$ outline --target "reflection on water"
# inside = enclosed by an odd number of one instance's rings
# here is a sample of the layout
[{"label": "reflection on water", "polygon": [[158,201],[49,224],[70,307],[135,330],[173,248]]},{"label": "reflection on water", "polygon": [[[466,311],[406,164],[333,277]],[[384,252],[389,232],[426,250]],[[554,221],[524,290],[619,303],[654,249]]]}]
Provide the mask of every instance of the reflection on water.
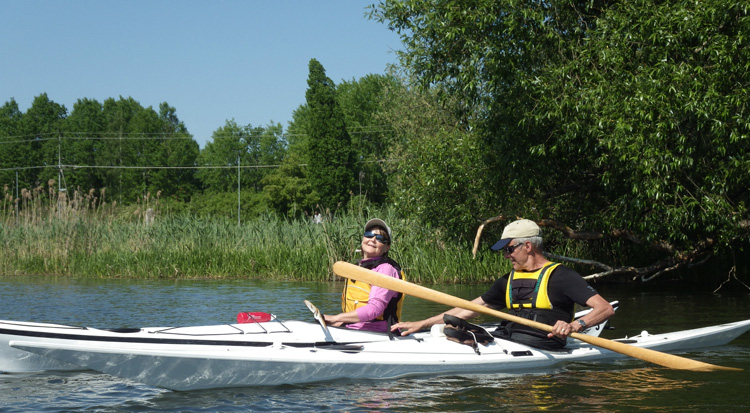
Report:
[{"label": "reflection on water", "polygon": [[631,370],[601,371],[584,370],[572,371],[561,369],[552,372],[517,375],[506,374],[440,377],[412,379],[402,379],[385,387],[383,383],[372,383],[372,388],[361,385],[350,386],[350,391],[358,396],[354,402],[357,409],[372,410],[386,410],[391,409],[425,411],[481,411],[490,410],[513,411],[544,410],[560,411],[577,408],[592,411],[610,411],[631,406],[635,408],[646,405],[656,397],[655,392],[676,391],[686,391],[690,388],[699,388],[700,384],[689,380],[668,378],[660,374],[659,369],[640,368]]},{"label": "reflection on water", "polygon": [[[710,363],[745,368],[744,372],[721,372],[703,373],[679,371],[649,366],[637,360],[620,360],[609,363],[575,363],[562,365],[555,369],[515,374],[456,375],[437,377],[412,377],[386,381],[341,381],[303,385],[179,392],[158,389],[92,372],[53,372],[33,374],[0,374],[0,411],[45,411],[76,410],[111,411],[296,411],[322,410],[345,411],[534,411],[542,410],[617,411],[744,411],[750,408],[750,333],[730,344],[720,348],[681,354]],[[321,283],[289,283],[239,280],[223,281],[204,280],[184,281],[78,280],[65,278],[0,277],[0,319],[63,323],[99,327],[176,326],[231,323],[239,311],[263,311],[273,313],[282,319],[314,320],[302,300],[309,299],[323,312],[339,312],[341,284]],[[729,296],[605,291],[598,287],[606,298],[621,300],[621,307],[612,323],[617,329],[603,334],[610,338],[639,334],[643,329],[657,333],[727,322],[749,317],[750,299],[747,295]],[[408,297],[404,316],[408,321],[423,318],[445,310],[443,306]],[[466,298],[474,298],[483,292],[485,286],[439,287],[443,291]]]},{"label": "reflection on water", "polygon": [[575,385],[581,387],[584,393],[594,393],[598,391],[613,392],[622,392],[627,394],[646,393],[657,391],[662,391],[680,389],[698,386],[698,384],[687,380],[667,377],[663,374],[666,370],[658,367],[649,367],[647,368],[636,368],[625,370],[603,371],[589,372],[582,377],[574,376],[565,377],[561,382],[567,383],[570,377],[575,377]]},{"label": "reflection on water", "polygon": [[620,369],[603,371],[581,370],[568,370],[558,375],[547,375],[530,384],[537,399],[542,402],[538,407],[542,408],[584,406],[605,410],[609,410],[616,407],[621,409],[627,407],[636,408],[646,406],[653,400],[660,397],[659,392],[687,391],[691,388],[700,388],[700,383],[678,378],[670,378],[663,375],[664,369],[648,367],[647,368]]}]

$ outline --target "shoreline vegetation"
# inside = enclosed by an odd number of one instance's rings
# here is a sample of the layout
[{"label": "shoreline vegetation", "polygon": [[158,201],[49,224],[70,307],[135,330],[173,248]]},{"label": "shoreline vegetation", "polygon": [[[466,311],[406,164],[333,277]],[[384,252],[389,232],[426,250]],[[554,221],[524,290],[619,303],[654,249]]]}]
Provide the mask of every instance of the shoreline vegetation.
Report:
[{"label": "shoreline vegetation", "polygon": [[422,227],[388,210],[349,208],[350,212],[332,215],[322,214],[318,224],[311,217],[283,218],[269,213],[238,223],[237,217],[198,216],[172,210],[170,203],[147,194],[139,204],[123,206],[97,198],[92,191],[57,192],[52,185],[25,191],[16,199],[6,192],[0,211],[0,238],[3,251],[0,255],[0,276],[27,275],[45,275],[100,278],[164,279],[237,278],[301,281],[342,281],[331,272],[334,261],[356,262],[363,223],[369,218],[382,217],[394,230],[394,243],[391,256],[403,266],[409,281],[427,284],[466,284],[491,282],[510,267],[501,256],[487,252],[473,259],[470,241],[458,245],[437,231]]}]

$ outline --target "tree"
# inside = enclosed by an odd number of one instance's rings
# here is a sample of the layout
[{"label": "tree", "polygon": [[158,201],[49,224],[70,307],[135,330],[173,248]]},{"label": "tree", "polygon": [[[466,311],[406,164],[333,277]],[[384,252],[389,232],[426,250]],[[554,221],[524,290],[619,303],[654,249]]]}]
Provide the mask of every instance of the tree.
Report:
[{"label": "tree", "polygon": [[264,176],[270,173],[270,167],[278,164],[283,158],[285,149],[281,125],[272,125],[267,128],[249,125],[241,126],[232,120],[227,122],[224,126],[213,133],[212,141],[207,143],[199,157],[199,164],[206,166],[227,166],[233,168],[215,169],[202,169],[198,175],[205,189],[212,192],[236,191],[238,182],[237,171],[238,162],[241,169],[240,184],[242,188],[250,189],[254,192],[260,192],[263,186],[261,182]]},{"label": "tree", "polygon": [[[538,177],[559,169],[540,170],[528,150],[548,134],[543,128],[531,128],[526,122],[527,115],[536,105],[537,97],[524,81],[535,77],[546,67],[569,58],[572,48],[585,38],[586,29],[593,25],[607,1],[546,2],[505,0],[472,0],[460,3],[418,0],[381,2],[371,9],[371,18],[384,22],[400,34],[404,47],[399,53],[404,69],[411,78],[424,89],[430,89],[456,113],[450,115],[461,121],[465,133],[452,139],[465,139],[482,155],[472,163],[487,168],[488,174],[477,205],[494,205],[497,210],[530,216],[538,214],[540,205],[549,204],[546,194],[537,187]],[[461,236],[469,236],[474,228],[452,228],[451,232]],[[454,198],[448,197],[435,210],[453,208]],[[478,216],[483,212],[474,208],[474,214]]]},{"label": "tree", "polygon": [[261,130],[259,137],[257,160],[259,165],[271,167],[280,164],[283,160],[287,152],[287,143],[282,126],[279,122],[275,124],[270,124]]},{"label": "tree", "polygon": [[63,122],[67,115],[67,111],[65,107],[50,100],[45,92],[35,98],[31,106],[20,119],[18,131],[24,142],[20,144],[20,157],[16,160],[18,166],[32,167],[19,174],[20,186],[32,186],[37,187],[51,179],[58,181],[58,151],[62,132]]},{"label": "tree", "polygon": [[264,197],[268,200],[271,209],[283,216],[298,217],[306,213],[313,213],[320,200],[318,193],[313,190],[309,181],[306,167],[307,159],[308,137],[307,133],[310,113],[309,108],[306,104],[302,104],[292,112],[292,120],[288,126],[284,141],[284,154],[279,161],[279,168],[275,168],[262,179]]},{"label": "tree", "polygon": [[335,84],[326,76],[324,67],[315,59],[311,59],[309,66],[308,88],[306,92],[306,100],[309,112],[309,121],[307,125],[307,140],[308,178],[311,186],[317,193],[323,207],[333,210],[346,204],[354,183],[353,160],[351,145],[351,139],[346,129],[344,117],[336,97]]},{"label": "tree", "polygon": [[392,133],[387,142],[386,160],[384,168],[388,175],[389,199],[401,213],[418,218],[423,224],[435,228],[441,228],[452,234],[454,239],[468,238],[472,234],[466,229],[474,229],[485,216],[495,213],[494,206],[486,203],[485,191],[487,179],[491,174],[483,163],[482,146],[477,135],[468,133],[465,122],[461,116],[462,108],[460,102],[449,99],[441,99],[438,90],[422,90],[409,86],[405,83],[389,85],[382,99],[383,110],[377,117],[379,125],[388,125]]},{"label": "tree", "polygon": [[197,190],[199,183],[196,177],[196,170],[192,168],[196,163],[200,150],[199,145],[188,132],[184,124],[176,115],[176,109],[163,102],[159,108],[159,119],[161,123],[159,135],[158,152],[159,165],[172,167],[175,169],[158,169],[153,171],[151,182],[154,189],[162,191],[165,196],[169,196],[181,201],[188,201]]},{"label": "tree", "polygon": [[[96,165],[96,151],[97,141],[102,138],[105,122],[102,104],[95,100],[86,98],[77,100],[70,115],[65,119],[61,153],[61,162],[66,165],[87,166]],[[92,189],[100,190],[104,185],[95,169],[87,168],[64,169],[65,188],[79,188],[84,191],[88,191]]]},{"label": "tree", "polygon": [[[591,209],[590,225],[603,231],[626,229],[634,239],[647,243],[666,256],[636,273],[646,278],[705,259],[716,251],[745,244],[750,232],[748,205],[750,201],[750,111],[747,106],[750,58],[747,41],[750,30],[750,18],[747,7],[730,1],[715,0],[698,3],[684,1],[663,3],[642,0],[620,4],[610,9],[589,33],[587,42],[577,49],[575,58],[549,69],[538,79],[538,107],[531,115],[534,123],[550,130],[545,142],[531,149],[547,165],[554,159],[577,159],[580,186]],[[556,195],[575,207],[575,193],[558,191]],[[568,82],[550,81],[558,76],[565,77]],[[562,216],[572,216],[571,211],[560,210]]]},{"label": "tree", "polygon": [[116,199],[120,201],[135,201],[139,195],[144,195],[142,190],[131,189],[139,180],[143,182],[143,176],[138,177],[139,171],[124,168],[130,166],[136,166],[137,152],[137,145],[133,138],[141,138],[130,133],[130,123],[138,111],[143,109],[141,105],[133,99],[120,97],[118,101],[111,97],[104,101],[102,114],[104,121],[104,127],[101,139],[97,140],[94,148],[95,152],[95,164],[105,167],[97,170],[99,181],[106,187],[111,199]]},{"label": "tree", "polygon": [[[695,263],[726,247],[742,247],[750,232],[748,178],[748,49],[746,44],[750,30],[747,6],[725,0],[661,2],[642,0],[624,3],[607,1],[533,1],[474,0],[458,3],[413,0],[380,2],[370,15],[400,32],[405,46],[401,60],[423,87],[438,90],[444,97],[463,101],[470,133],[481,135],[486,164],[494,179],[487,186],[483,199],[507,215],[519,215],[534,219],[550,218],[566,237],[606,239],[619,243],[622,256],[607,255],[604,247],[598,252],[609,259],[631,259],[643,267],[623,266],[619,271],[648,277]],[[643,243],[651,247],[644,254]]]},{"label": "tree", "polygon": [[17,162],[23,158],[20,140],[24,138],[19,136],[20,121],[23,115],[14,99],[12,99],[4,104],[0,109],[0,186],[7,185],[12,188],[15,187],[15,171],[9,169],[19,166]]},{"label": "tree", "polygon": [[[36,98],[25,114],[20,112],[16,103],[12,100],[3,107],[0,116],[0,142],[5,142],[0,149],[0,165],[19,170],[19,187],[35,187],[54,181],[59,187],[87,191],[109,188],[109,194],[119,200],[134,201],[147,194],[160,192],[164,195],[181,196],[187,200],[196,187],[193,169],[182,169],[194,167],[199,148],[176,115],[176,110],[165,103],[161,103],[159,114],[151,108],[144,108],[132,98],[108,99],[102,104],[92,99],[79,99],[74,105],[73,111],[68,117],[66,108],[50,100],[45,93]],[[2,179],[15,178],[12,169],[0,172]]]},{"label": "tree", "polygon": [[344,115],[346,127],[351,137],[354,162],[355,177],[357,181],[357,193],[364,196],[373,203],[380,204],[384,202],[388,191],[386,175],[383,170],[383,160],[388,154],[390,149],[387,144],[389,136],[393,134],[393,130],[390,126],[378,122],[378,115],[383,109],[384,93],[398,86],[398,82],[394,76],[369,74],[357,80],[341,82],[336,89],[337,99]]},{"label": "tree", "polygon": [[263,193],[268,202],[271,209],[282,215],[293,217],[299,217],[305,212],[313,211],[319,200],[316,193],[312,190],[303,166],[304,161],[298,153],[294,152],[287,156],[276,171],[267,175],[263,179]]}]

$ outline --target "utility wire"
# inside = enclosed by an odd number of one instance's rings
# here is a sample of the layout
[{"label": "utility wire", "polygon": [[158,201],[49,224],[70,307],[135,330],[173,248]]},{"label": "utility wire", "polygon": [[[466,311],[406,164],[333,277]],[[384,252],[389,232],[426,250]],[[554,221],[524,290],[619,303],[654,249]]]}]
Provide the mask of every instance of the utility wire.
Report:
[{"label": "utility wire", "polygon": [[[0,144],[40,142],[55,140],[195,140],[193,136],[175,136],[175,132],[153,133],[105,133],[98,136],[90,136],[88,132],[67,132],[63,135],[49,133],[29,135],[12,135],[0,136]],[[372,126],[353,127],[346,132],[352,135],[393,132],[393,128],[376,125]],[[238,133],[227,133],[215,132],[212,138],[242,137],[247,137],[256,138],[275,134],[266,132],[250,134]],[[293,137],[305,137],[309,135],[303,133],[289,133],[278,135],[282,138]]]},{"label": "utility wire", "polygon": [[[171,169],[228,169],[251,169],[278,168],[283,165],[203,165],[181,166],[134,166],[112,165],[56,165],[33,166],[21,167],[0,168],[1,171],[25,170],[50,168],[57,169],[147,169],[168,170]],[[396,157],[388,159],[382,159],[362,161],[362,163],[384,163],[397,161]],[[308,167],[307,163],[295,164],[299,167]]]}]

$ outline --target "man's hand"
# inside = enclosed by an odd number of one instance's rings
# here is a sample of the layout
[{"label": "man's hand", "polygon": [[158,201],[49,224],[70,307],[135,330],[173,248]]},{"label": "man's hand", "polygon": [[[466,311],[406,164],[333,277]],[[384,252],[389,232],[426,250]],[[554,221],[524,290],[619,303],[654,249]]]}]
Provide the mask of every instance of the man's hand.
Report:
[{"label": "man's hand", "polygon": [[562,339],[566,339],[571,333],[577,332],[583,328],[578,322],[571,323],[567,323],[563,321],[559,320],[554,324],[553,328],[553,332],[548,334],[548,338],[558,337]]}]

